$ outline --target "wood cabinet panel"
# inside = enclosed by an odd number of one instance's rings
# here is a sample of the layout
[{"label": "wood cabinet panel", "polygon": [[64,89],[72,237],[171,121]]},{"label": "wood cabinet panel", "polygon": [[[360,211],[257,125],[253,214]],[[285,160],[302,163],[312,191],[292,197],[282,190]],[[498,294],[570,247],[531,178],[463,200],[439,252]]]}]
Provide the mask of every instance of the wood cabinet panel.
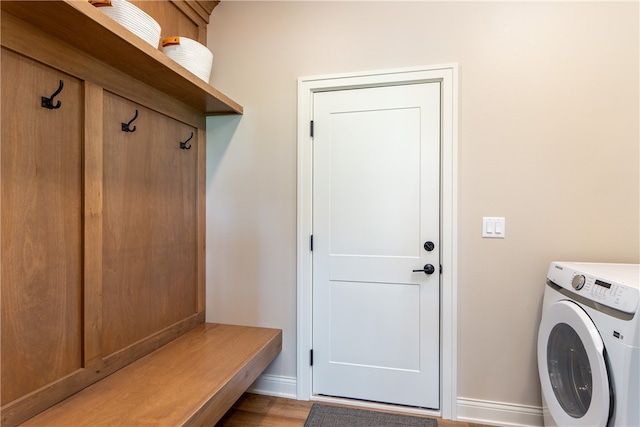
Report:
[{"label": "wood cabinet panel", "polygon": [[[112,354],[195,313],[197,309],[196,267],[197,263],[197,149],[180,149],[180,142],[194,134],[188,145],[197,146],[197,129],[105,91],[104,98],[104,182],[103,243],[103,357]],[[130,125],[136,127],[135,132],[122,132],[121,123],[130,121],[137,109],[139,117]]]},{"label": "wood cabinet panel", "polygon": [[[1,305],[2,317],[2,381],[2,404],[9,402],[73,372],[82,367],[82,134],[82,81],[2,48],[2,145],[1,149],[2,295]],[[60,79],[64,82],[63,90],[54,101],[61,100],[61,108],[47,109],[40,105],[42,96],[49,96],[57,89]]]},{"label": "wood cabinet panel", "polygon": [[[138,7],[154,18],[158,22],[162,22],[161,29],[161,37],[180,36],[188,37],[201,43],[206,44],[206,21],[193,12],[191,17],[183,13],[173,2],[167,1],[130,0],[130,2]],[[203,30],[204,40],[201,40],[201,27]]]}]

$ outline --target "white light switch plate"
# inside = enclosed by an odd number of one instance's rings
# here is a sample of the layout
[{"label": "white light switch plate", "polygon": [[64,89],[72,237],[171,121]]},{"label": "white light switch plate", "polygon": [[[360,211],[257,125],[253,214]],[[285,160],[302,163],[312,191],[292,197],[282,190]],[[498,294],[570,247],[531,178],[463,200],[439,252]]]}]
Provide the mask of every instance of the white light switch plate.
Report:
[{"label": "white light switch plate", "polygon": [[483,217],[483,227],[482,238],[505,238],[505,217]]}]

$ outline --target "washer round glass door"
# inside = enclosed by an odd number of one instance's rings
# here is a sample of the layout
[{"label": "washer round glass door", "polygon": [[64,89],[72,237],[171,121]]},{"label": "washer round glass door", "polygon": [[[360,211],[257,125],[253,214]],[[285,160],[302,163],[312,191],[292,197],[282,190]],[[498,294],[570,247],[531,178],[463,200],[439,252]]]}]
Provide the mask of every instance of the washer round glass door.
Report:
[{"label": "washer round glass door", "polygon": [[610,386],[605,357],[604,344],[597,329],[585,311],[576,304],[569,301],[558,301],[544,310],[538,337],[538,362],[542,389],[549,412],[556,424],[560,426],[604,426],[608,422],[610,405]]}]

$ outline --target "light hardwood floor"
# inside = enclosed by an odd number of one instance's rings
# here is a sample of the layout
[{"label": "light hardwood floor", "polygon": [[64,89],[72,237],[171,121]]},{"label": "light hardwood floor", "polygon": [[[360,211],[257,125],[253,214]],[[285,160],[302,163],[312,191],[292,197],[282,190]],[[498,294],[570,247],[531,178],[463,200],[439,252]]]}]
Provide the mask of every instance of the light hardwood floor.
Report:
[{"label": "light hardwood floor", "polygon": [[[313,402],[280,398],[246,393],[242,396],[217,424],[215,427],[303,427]],[[490,427],[483,425],[437,419],[438,427]]]}]

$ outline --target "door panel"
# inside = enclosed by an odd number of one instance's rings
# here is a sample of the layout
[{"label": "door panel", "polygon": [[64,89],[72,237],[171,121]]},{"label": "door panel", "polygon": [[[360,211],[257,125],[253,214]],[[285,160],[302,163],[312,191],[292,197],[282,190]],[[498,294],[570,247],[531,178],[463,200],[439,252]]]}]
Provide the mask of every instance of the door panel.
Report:
[{"label": "door panel", "polygon": [[[402,285],[391,287],[381,283],[331,282],[331,314],[332,330],[330,359],[331,363],[418,371],[420,367],[419,352],[420,337],[419,332],[419,287],[412,285]],[[381,316],[386,311],[403,314],[395,317]],[[387,343],[383,349],[379,348],[378,342]],[[397,348],[404,348],[409,351],[398,352]]]},{"label": "door panel", "polygon": [[[411,125],[419,121],[420,111],[417,107],[391,110],[357,111],[331,115],[331,128],[333,135],[341,139],[332,141],[331,151],[331,253],[345,255],[400,256],[419,256],[418,247],[420,235],[413,232],[419,229],[419,198],[410,196],[419,193],[420,147],[419,129]],[[379,226],[371,233],[370,224],[384,225],[389,224],[405,223],[406,227],[398,228]],[[370,123],[384,123],[384,126],[370,126]],[[393,143],[402,137],[403,143]],[[403,187],[404,191],[400,192],[396,190]]]},{"label": "door panel", "polygon": [[[313,393],[433,408],[439,408],[439,306],[439,210],[440,83],[434,83],[355,89],[314,94],[313,329]],[[429,262],[437,271],[431,275],[415,271]],[[428,240],[435,242],[434,251],[426,251],[422,245]]]}]

